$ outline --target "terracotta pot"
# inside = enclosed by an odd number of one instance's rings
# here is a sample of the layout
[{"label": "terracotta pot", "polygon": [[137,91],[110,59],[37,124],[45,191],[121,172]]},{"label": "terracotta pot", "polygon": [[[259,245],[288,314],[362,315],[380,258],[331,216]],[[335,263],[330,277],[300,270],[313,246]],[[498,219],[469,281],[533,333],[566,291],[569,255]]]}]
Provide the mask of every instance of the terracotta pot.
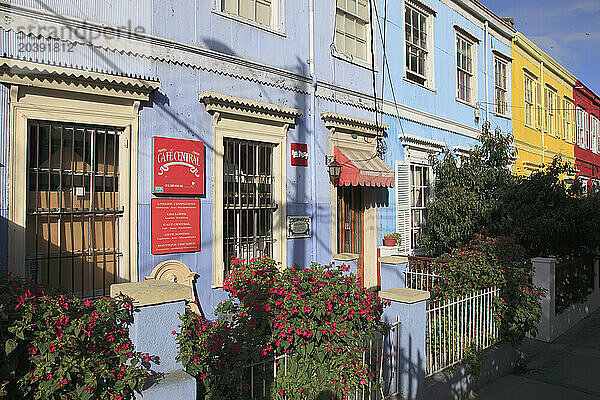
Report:
[{"label": "terracotta pot", "polygon": [[391,237],[384,237],[384,245],[387,246],[395,246],[396,240],[395,238]]}]

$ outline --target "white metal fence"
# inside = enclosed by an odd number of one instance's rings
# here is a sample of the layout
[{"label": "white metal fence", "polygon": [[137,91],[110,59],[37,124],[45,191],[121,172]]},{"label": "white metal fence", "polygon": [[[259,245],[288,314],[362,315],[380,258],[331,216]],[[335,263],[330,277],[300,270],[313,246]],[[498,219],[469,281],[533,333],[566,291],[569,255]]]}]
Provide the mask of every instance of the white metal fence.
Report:
[{"label": "white metal fence", "polygon": [[[242,369],[242,384],[239,389],[241,394],[246,398],[255,399],[265,399],[269,398],[270,387],[278,376],[285,376],[291,373],[289,366],[289,355],[286,354],[275,357],[274,359],[262,361],[248,365]],[[355,389],[353,393],[347,394],[346,400],[379,400],[383,398],[382,391],[383,375],[383,371],[382,367],[383,363],[384,339],[383,335],[377,334],[374,338],[369,341],[368,345],[362,354],[362,364],[371,368],[373,373],[377,378],[378,384],[374,385],[370,382]]]},{"label": "white metal fence", "polygon": [[468,348],[485,349],[499,340],[499,329],[493,314],[493,299],[501,293],[498,288],[492,287],[468,295],[452,299],[435,302],[428,302],[427,308],[426,353],[426,374],[431,375],[459,362],[464,358],[465,352]]},{"label": "white metal fence", "polygon": [[409,269],[404,271],[405,277],[406,287],[411,289],[424,290],[428,291],[432,288],[439,282],[440,276],[434,273],[429,272],[421,270],[413,269]]}]

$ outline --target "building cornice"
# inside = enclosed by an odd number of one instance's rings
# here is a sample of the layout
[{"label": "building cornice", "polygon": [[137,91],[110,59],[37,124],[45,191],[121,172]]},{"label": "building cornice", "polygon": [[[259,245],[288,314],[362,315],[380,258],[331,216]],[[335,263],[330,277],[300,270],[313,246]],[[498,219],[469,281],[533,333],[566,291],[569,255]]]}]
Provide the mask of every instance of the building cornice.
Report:
[{"label": "building cornice", "polygon": [[442,142],[436,140],[409,134],[404,134],[400,139],[402,146],[410,150],[416,150],[426,152],[440,153],[444,151],[447,147],[446,143]]},{"label": "building cornice", "polygon": [[199,95],[199,101],[205,104],[207,111],[214,113],[240,115],[244,115],[253,118],[269,120],[292,125],[296,123],[296,118],[303,113],[299,110],[294,108],[284,107],[267,103],[240,98],[228,95],[211,92],[205,92]]},{"label": "building cornice", "polygon": [[564,67],[542,50],[530,40],[521,33],[517,32],[514,38],[514,44],[520,49],[538,62],[543,62],[545,67],[547,68],[570,86],[574,86],[577,80],[575,76]]},{"label": "building cornice", "polygon": [[360,133],[369,136],[381,136],[389,127],[389,125],[379,123],[346,115],[330,112],[325,112],[321,114],[321,118],[328,129],[334,129],[337,131],[342,131],[348,133]]},{"label": "building cornice", "polygon": [[505,38],[510,40],[515,36],[516,30],[508,23],[500,18],[478,1],[474,0],[443,0],[453,3],[473,16],[483,23],[483,22],[487,21],[490,28]]}]

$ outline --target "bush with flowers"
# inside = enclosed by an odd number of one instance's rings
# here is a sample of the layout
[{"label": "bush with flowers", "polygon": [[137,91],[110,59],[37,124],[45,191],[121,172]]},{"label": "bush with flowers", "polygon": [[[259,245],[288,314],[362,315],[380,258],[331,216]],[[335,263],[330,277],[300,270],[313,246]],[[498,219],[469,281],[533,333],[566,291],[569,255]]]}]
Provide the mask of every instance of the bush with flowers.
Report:
[{"label": "bush with flowers", "polygon": [[[231,318],[224,318],[211,325],[204,319],[188,312],[182,318],[182,329],[177,335],[181,360],[188,371],[199,379],[203,393],[209,398],[232,398],[249,397],[251,379],[249,365],[258,365],[252,371],[256,399],[264,392],[266,398],[287,399],[312,399],[325,395],[329,398],[346,399],[354,390],[377,386],[376,366],[379,361],[374,358],[370,365],[362,362],[362,354],[373,335],[384,330],[381,320],[384,304],[377,295],[366,290],[358,279],[344,267],[313,265],[309,268],[292,267],[280,270],[272,259],[260,258],[246,262],[234,260],[235,268],[224,282],[224,288],[230,295],[230,300],[220,305],[219,312],[228,311]],[[273,362],[276,358],[278,363],[277,371],[273,371]]]},{"label": "bush with flowers", "polygon": [[431,290],[432,298],[438,300],[456,297],[494,286],[500,288],[502,294],[494,300],[494,315],[500,326],[501,337],[513,344],[520,343],[527,333],[535,335],[537,323],[541,316],[541,308],[540,301],[544,294],[543,290],[533,284],[533,269],[524,249],[511,238],[507,237],[490,238],[477,234],[469,244],[461,248],[454,250],[449,254],[442,257],[449,262],[438,265],[437,271],[441,277],[436,286]]},{"label": "bush with flowers", "polygon": [[131,299],[125,298],[112,299],[104,298],[95,301],[83,300],[42,285],[37,285],[18,278],[9,276],[0,278],[0,398],[61,399],[106,399],[117,400],[130,399],[135,391],[140,392],[148,374],[142,363],[149,360],[149,356],[135,351],[128,335],[128,325],[132,322],[133,310]]}]

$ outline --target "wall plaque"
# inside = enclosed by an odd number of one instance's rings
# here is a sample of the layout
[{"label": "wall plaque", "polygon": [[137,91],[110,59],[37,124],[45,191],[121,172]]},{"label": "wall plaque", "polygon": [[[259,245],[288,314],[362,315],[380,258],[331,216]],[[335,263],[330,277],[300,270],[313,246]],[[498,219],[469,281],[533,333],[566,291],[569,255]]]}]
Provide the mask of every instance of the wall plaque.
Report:
[{"label": "wall plaque", "polygon": [[291,143],[291,166],[308,166],[308,157],[309,159],[307,148],[307,144],[301,143]]},{"label": "wall plaque", "polygon": [[307,238],[311,237],[311,216],[287,216],[287,239],[300,238]]},{"label": "wall plaque", "polygon": [[154,137],[154,173],[153,192],[156,194],[163,194],[200,195],[204,194],[204,145],[202,141],[188,140],[159,137]]},{"label": "wall plaque", "polygon": [[200,224],[200,199],[152,199],[151,203],[152,221],[152,254],[163,254],[200,251],[201,247]]}]

